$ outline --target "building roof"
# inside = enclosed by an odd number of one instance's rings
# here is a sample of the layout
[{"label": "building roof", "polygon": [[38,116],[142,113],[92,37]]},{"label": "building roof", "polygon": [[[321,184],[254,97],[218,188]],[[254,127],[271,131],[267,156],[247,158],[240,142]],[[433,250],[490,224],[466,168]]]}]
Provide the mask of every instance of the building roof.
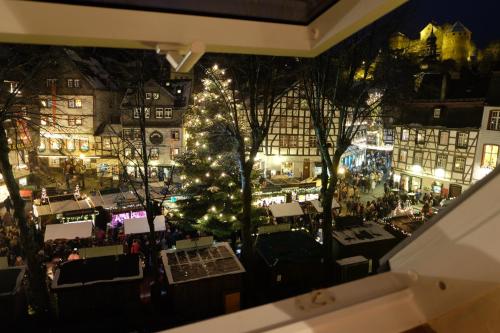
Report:
[{"label": "building roof", "polygon": [[217,243],[207,247],[184,249],[171,249],[161,251],[162,260],[169,284],[177,284],[220,276],[235,274],[240,274],[245,272],[245,270],[228,244],[229,243]]},{"label": "building roof", "polygon": [[486,103],[489,105],[493,105],[497,106],[500,105],[500,71],[494,71],[490,80],[486,97]]},{"label": "building roof", "polygon": [[304,263],[309,262],[312,260],[320,260],[322,257],[321,245],[314,240],[311,236],[301,231],[288,231],[286,232],[279,232],[259,235],[256,244],[256,251],[270,267],[274,266],[280,262]]},{"label": "building roof", "polygon": [[[433,126],[440,126],[450,128],[480,128],[484,104],[484,100],[480,99],[474,100],[438,100],[416,101],[407,104],[402,108],[401,117],[394,123],[397,125],[410,125]],[[434,112],[436,108],[440,108],[439,118],[434,118]]]},{"label": "building roof", "polygon": [[455,22],[451,28],[451,31],[454,32],[466,32],[470,33],[470,30],[464,26],[461,22],[457,21],[458,22]]},{"label": "building roof", "polygon": [[112,80],[111,76],[102,65],[99,61],[92,57],[84,58],[74,50],[65,48],[64,51],[68,56],[70,60],[74,63],[83,76],[89,83],[93,88],[102,90],[107,89],[116,90],[117,88],[116,84]]}]

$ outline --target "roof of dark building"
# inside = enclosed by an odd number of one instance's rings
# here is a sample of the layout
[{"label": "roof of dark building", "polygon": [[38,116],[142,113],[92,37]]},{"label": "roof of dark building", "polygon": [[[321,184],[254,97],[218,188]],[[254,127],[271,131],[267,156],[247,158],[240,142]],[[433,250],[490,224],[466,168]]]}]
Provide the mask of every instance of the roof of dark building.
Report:
[{"label": "roof of dark building", "polygon": [[289,231],[287,232],[281,232],[259,235],[256,245],[256,251],[266,262],[270,266],[274,266],[280,262],[305,263],[315,259],[320,260],[322,256],[321,247],[311,236],[303,232],[297,231]]},{"label": "roof of dark building", "polygon": [[500,105],[500,71],[496,71],[492,73],[492,76],[489,83],[488,91],[486,97],[486,103],[490,105]]},{"label": "roof of dark building", "polygon": [[450,74],[446,73],[423,73],[416,94],[416,100],[425,99],[440,99],[444,89],[444,95],[446,99],[460,99],[483,98],[486,96],[489,82],[489,78],[478,74],[465,71]]},{"label": "roof of dark building", "polygon": [[[399,125],[404,125],[440,126],[450,128],[479,128],[481,124],[484,100],[482,99],[468,100],[446,100],[442,101],[438,100],[418,101],[406,104],[402,109],[400,118],[395,123]],[[436,108],[440,108],[439,117],[434,117],[434,112]]]},{"label": "roof of dark building", "polygon": [[117,90],[117,85],[113,81],[110,74],[105,70],[101,63],[94,58],[90,57],[85,58],[74,50],[70,49],[64,49],[65,52],[71,60],[78,68],[81,73],[92,86],[96,89],[100,89],[102,90],[106,89]]}]

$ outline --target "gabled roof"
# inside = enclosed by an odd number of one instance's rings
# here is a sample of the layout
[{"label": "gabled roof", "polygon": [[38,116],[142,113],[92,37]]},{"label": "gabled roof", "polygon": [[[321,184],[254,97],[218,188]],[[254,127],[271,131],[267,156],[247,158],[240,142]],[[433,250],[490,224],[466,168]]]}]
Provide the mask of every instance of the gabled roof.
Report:
[{"label": "gabled roof", "polygon": [[96,89],[104,90],[106,89],[117,90],[116,84],[112,81],[111,76],[105,69],[99,61],[91,57],[83,59],[75,50],[64,48],[64,51],[69,58],[92,87]]},{"label": "gabled roof", "polygon": [[[395,123],[398,125],[410,125],[433,126],[437,127],[440,126],[448,128],[481,128],[482,115],[484,106],[484,100],[478,99],[474,100],[446,100],[442,101],[438,100],[416,101],[406,104],[402,107],[401,116]],[[439,117],[434,118],[434,112],[436,108],[440,109]]]},{"label": "gabled roof", "polygon": [[454,32],[464,32],[471,33],[469,29],[464,26],[461,22],[457,21],[458,22],[455,22],[451,28],[451,31]]}]

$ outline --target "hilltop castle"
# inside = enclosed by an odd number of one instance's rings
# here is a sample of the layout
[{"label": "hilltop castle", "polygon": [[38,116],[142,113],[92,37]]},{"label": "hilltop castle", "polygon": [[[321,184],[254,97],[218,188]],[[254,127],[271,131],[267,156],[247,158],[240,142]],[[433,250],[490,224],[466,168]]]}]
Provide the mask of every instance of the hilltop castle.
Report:
[{"label": "hilltop castle", "polygon": [[423,57],[431,57],[436,60],[441,61],[453,60],[460,66],[489,57],[496,58],[499,52],[498,47],[498,43],[493,43],[483,50],[479,50],[471,39],[472,32],[460,22],[456,22],[453,24],[448,24],[438,25],[431,22],[424,27],[420,32],[420,39],[411,39],[402,33],[397,33],[390,38],[390,48]]}]

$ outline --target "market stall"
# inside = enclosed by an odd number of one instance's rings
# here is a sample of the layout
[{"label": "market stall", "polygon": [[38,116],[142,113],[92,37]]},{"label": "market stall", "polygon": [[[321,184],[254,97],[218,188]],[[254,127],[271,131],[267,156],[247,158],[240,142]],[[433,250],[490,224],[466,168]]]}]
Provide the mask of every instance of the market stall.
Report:
[{"label": "market stall", "polygon": [[50,240],[63,239],[69,240],[78,238],[83,239],[92,237],[92,230],[93,226],[92,222],[89,221],[85,222],[78,223],[60,224],[50,224],[46,225],[44,237],[44,243]]},{"label": "market stall", "polygon": [[160,251],[168,283],[169,307],[180,320],[197,320],[240,310],[240,292],[242,285],[242,275],[245,270],[231,248],[228,243],[213,243],[210,237],[205,242],[201,237],[199,241],[191,242],[193,247],[178,248]]},{"label": "market stall", "polygon": [[323,270],[321,245],[317,242],[307,233],[303,231],[279,231],[273,232],[260,233],[256,240],[257,264],[257,272],[256,276],[260,291],[266,298],[270,297],[276,300],[294,296],[320,287],[323,276]]},{"label": "market stall", "polygon": [[4,326],[7,323],[14,323],[26,315],[27,306],[22,283],[25,272],[25,266],[21,266],[19,267],[11,267],[0,269],[0,318]]},{"label": "market stall", "polygon": [[80,318],[84,316],[92,316],[96,319],[104,313],[108,315],[115,314],[119,315],[140,307],[140,297],[139,284],[143,277],[142,265],[141,261],[137,255],[112,255],[65,262],[57,268],[51,287],[57,295],[58,314],[62,318]]},{"label": "market stall", "polygon": [[[124,219],[124,230],[126,235],[148,233],[150,230],[148,222],[147,217],[138,217],[136,218]],[[157,215],[154,220],[154,228],[156,232],[161,231],[166,231],[165,218],[163,215]]]},{"label": "market stall", "polygon": [[[360,255],[372,260],[373,270],[376,270],[378,266],[378,260],[394,246],[397,244],[398,240],[382,226],[376,222],[354,223],[350,220],[345,222],[339,217],[335,228],[332,233],[334,246],[334,251],[338,253],[338,259],[356,256]],[[338,228],[341,224],[342,228]]]}]

